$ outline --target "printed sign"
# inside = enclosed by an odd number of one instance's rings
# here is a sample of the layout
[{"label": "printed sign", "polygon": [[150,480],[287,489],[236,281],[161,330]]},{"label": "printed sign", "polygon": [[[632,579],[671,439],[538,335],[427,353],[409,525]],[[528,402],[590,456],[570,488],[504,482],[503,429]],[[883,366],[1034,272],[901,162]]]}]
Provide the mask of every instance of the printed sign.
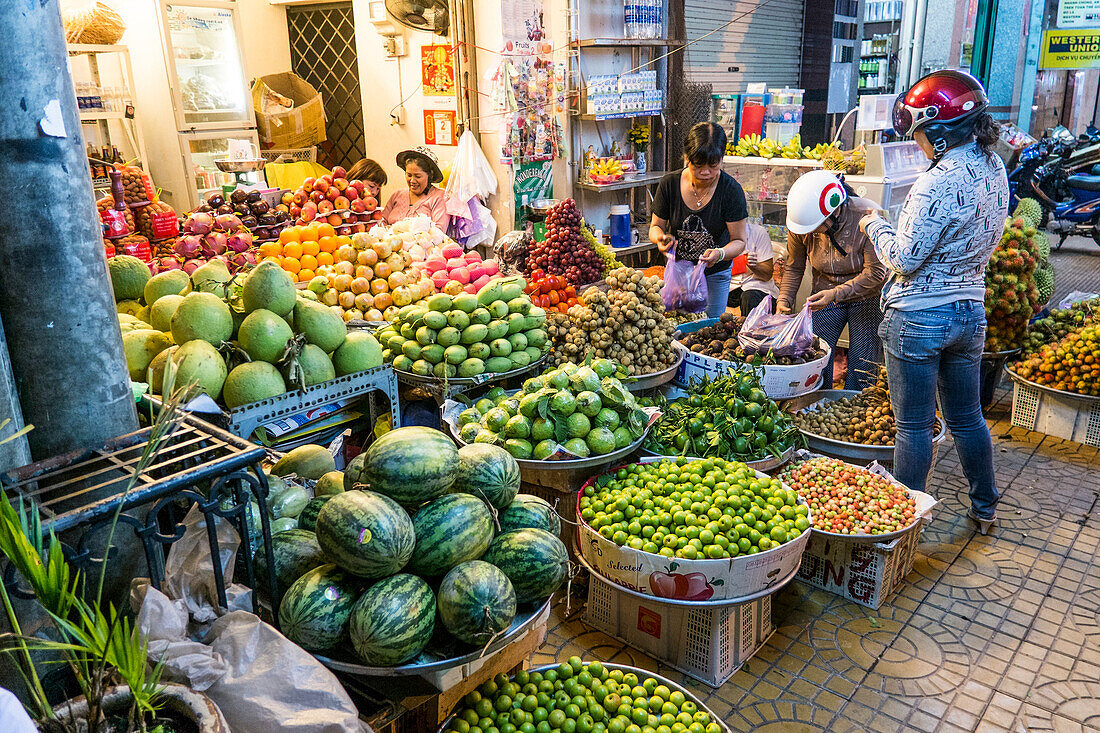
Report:
[{"label": "printed sign", "polygon": [[1057,24],[1058,28],[1093,28],[1100,27],[1100,0],[1061,0],[1058,5]]},{"label": "printed sign", "polygon": [[446,45],[426,45],[421,47],[422,85],[422,91],[425,96],[455,96],[455,73],[454,62],[450,47]]},{"label": "printed sign", "polygon": [[424,110],[425,144],[430,145],[453,146],[457,145],[456,131],[457,121],[456,112],[452,110]]},{"label": "printed sign", "polygon": [[1083,69],[1100,68],[1100,29],[1089,29],[1085,30],[1049,30],[1043,32],[1039,69]]},{"label": "printed sign", "polygon": [[515,175],[513,187],[514,197],[515,226],[518,230],[523,227],[526,220],[525,216],[524,205],[540,199],[552,197],[553,187],[552,181],[553,167],[552,161],[521,162],[515,169]]}]

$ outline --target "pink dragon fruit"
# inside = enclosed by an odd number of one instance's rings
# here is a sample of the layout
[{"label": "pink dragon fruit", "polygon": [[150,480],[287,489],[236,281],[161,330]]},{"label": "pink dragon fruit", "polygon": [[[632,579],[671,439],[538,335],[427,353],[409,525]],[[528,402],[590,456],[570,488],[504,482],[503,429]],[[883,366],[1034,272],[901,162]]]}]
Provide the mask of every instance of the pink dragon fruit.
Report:
[{"label": "pink dragon fruit", "polygon": [[214,228],[215,220],[211,214],[204,212],[195,212],[188,217],[184,223],[184,230],[186,233],[202,235],[209,233]]},{"label": "pink dragon fruit", "polygon": [[183,264],[182,269],[189,275],[191,274],[205,263],[202,259],[188,259]]},{"label": "pink dragon fruit", "polygon": [[226,232],[232,232],[243,226],[239,217],[235,214],[222,214],[215,217],[214,223],[215,228]]},{"label": "pink dragon fruit", "polygon": [[174,252],[185,259],[199,257],[202,252],[202,239],[199,235],[190,234],[179,237],[173,247]]}]

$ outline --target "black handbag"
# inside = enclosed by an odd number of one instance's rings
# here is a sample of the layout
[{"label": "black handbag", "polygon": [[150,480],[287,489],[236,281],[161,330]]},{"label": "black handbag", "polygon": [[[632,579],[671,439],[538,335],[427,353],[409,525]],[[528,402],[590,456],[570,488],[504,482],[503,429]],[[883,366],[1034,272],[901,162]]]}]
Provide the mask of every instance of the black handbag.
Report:
[{"label": "black handbag", "polygon": [[676,235],[675,255],[677,259],[697,263],[702,253],[708,249],[714,248],[715,242],[713,238],[698,215],[692,214],[685,219]]}]

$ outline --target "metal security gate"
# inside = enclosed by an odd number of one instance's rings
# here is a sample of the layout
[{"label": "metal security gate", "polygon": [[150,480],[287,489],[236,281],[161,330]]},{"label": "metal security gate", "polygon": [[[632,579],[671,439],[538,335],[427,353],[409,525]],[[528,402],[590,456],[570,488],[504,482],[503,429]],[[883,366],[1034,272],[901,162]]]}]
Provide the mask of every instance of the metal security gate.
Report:
[{"label": "metal security gate", "polygon": [[353,9],[351,1],[287,8],[287,15],[292,71],[316,87],[322,96],[326,115],[327,140],[319,145],[318,162],[327,167],[338,165],[349,167],[361,158],[365,149],[361,94],[358,71]]},{"label": "metal security gate", "polygon": [[[760,0],[684,0],[684,15],[687,42],[702,39],[686,48],[685,73],[691,82],[711,85],[714,94],[744,93],[746,84],[765,81],[769,87],[798,86],[802,43],[802,20],[805,0],[769,0],[765,3]],[[740,15],[738,20],[712,35],[702,37]],[[810,0],[818,3],[833,0]]]}]

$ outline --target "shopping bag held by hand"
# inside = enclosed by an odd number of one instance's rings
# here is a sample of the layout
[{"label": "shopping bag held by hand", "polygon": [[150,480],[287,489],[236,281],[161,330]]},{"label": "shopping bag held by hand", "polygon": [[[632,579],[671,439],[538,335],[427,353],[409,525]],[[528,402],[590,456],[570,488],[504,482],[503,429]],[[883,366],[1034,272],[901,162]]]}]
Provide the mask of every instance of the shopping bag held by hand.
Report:
[{"label": "shopping bag held by hand", "polygon": [[772,298],[769,294],[760,304],[749,313],[738,335],[738,342],[746,354],[771,354],[775,356],[800,356],[813,348],[814,334],[812,328],[812,316],[807,305],[798,314],[791,316],[770,313]]},{"label": "shopping bag held by hand", "polygon": [[666,311],[682,311],[688,313],[697,313],[706,309],[708,297],[708,291],[705,275],[705,264],[677,259],[675,245],[667,251],[668,263],[665,268],[665,283],[662,289],[662,298]]}]

